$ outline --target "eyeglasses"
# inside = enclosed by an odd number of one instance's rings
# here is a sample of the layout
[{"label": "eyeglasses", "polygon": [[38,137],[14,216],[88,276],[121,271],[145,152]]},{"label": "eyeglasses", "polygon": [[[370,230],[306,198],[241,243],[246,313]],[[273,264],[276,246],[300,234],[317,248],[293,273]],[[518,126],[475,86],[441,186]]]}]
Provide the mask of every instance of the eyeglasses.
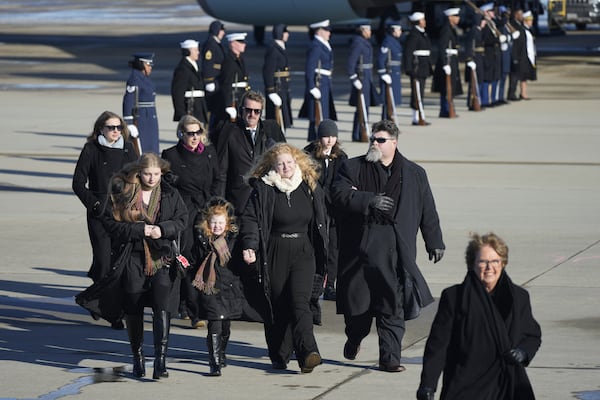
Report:
[{"label": "eyeglasses", "polygon": [[257,115],[261,114],[262,110],[263,109],[255,109],[247,107],[244,107],[243,110],[248,113],[255,113],[253,114]]},{"label": "eyeglasses", "polygon": [[197,136],[201,136],[203,132],[202,130],[197,130],[199,131],[188,131],[184,133],[189,137]]},{"label": "eyeglasses", "polygon": [[380,144],[382,144],[386,142],[388,140],[392,140],[395,138],[390,138],[376,137],[372,137],[369,139],[371,143],[376,142]]},{"label": "eyeglasses", "polygon": [[492,260],[479,260],[477,264],[480,268],[485,268],[488,266],[495,268],[499,267],[502,261],[503,260],[498,259],[494,259]]},{"label": "eyeglasses", "polygon": [[109,131],[118,130],[118,131],[122,131],[123,127],[122,125],[105,125],[104,128],[105,128]]}]

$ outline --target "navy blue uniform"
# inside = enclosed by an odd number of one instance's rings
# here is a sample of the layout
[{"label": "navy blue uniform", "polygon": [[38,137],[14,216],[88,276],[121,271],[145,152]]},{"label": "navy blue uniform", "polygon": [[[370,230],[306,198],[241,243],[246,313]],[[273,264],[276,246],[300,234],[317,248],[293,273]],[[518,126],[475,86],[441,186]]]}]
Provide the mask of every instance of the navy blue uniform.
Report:
[{"label": "navy blue uniform", "polygon": [[322,120],[327,119],[337,120],[337,116],[334,104],[332,90],[332,81],[331,77],[333,68],[334,59],[332,49],[322,41],[315,37],[307,51],[307,55],[305,69],[305,86],[304,102],[299,114],[299,118],[308,118],[310,122],[308,132],[308,141],[316,140],[315,115],[314,111],[315,99],[309,91],[317,86],[321,92]]},{"label": "navy blue uniform", "polygon": [[214,108],[213,115],[217,121],[227,120],[231,119],[225,110],[226,107],[236,107],[236,111],[241,105],[241,99],[244,93],[250,89],[243,54],[237,57],[230,51],[226,51],[221,73],[217,79],[217,90],[213,100],[212,99]]},{"label": "navy blue uniform", "polygon": [[[215,101],[219,87],[218,77],[221,73],[226,50],[221,41],[214,36],[210,36],[204,44],[203,44],[201,52],[202,58],[202,66],[201,68],[203,75],[205,87],[210,84],[215,84],[215,90],[211,92],[207,91],[205,92],[207,107],[209,112],[214,113],[217,106]],[[211,116],[211,126],[213,119]]]},{"label": "navy blue uniform", "polygon": [[441,29],[438,45],[438,55],[432,85],[432,92],[440,92],[440,117],[449,117],[449,106],[447,98],[446,74],[442,66],[449,65],[451,69],[450,79],[451,81],[452,98],[463,94],[458,61],[458,41],[456,32],[450,23],[445,23]]},{"label": "navy blue uniform", "polygon": [[[365,110],[368,120],[368,109],[371,104],[375,105],[379,104],[377,91],[372,83],[373,55],[373,51],[371,43],[361,35],[358,35],[353,38],[347,64],[347,70],[351,83],[358,79],[362,84],[362,91],[365,101]],[[360,126],[358,116],[358,107],[354,114],[352,137],[352,141],[360,141]],[[359,103],[358,91],[352,84],[349,104],[356,107]],[[365,121],[369,130],[368,121]]]},{"label": "navy blue uniform", "polygon": [[268,94],[275,93],[281,98],[282,102],[281,109],[285,128],[289,128],[293,123],[291,108],[290,83],[290,73],[288,57],[286,50],[276,41],[274,41],[265,53],[263,69],[263,78],[265,89],[267,95],[266,108],[266,119],[275,119],[275,107],[271,100],[268,98]]},{"label": "navy blue uniform", "polygon": [[[403,50],[399,39],[388,33],[385,36],[382,42],[377,58],[377,71],[380,77],[384,74],[390,74],[392,81],[391,86],[395,105],[398,107],[402,104],[401,81],[401,76],[402,56]],[[382,97],[385,96],[386,85],[384,81],[380,80],[380,86]],[[387,110],[385,101],[384,100],[382,111],[382,119],[387,119]]]},{"label": "navy blue uniform", "polygon": [[[135,124],[137,126],[141,143],[141,149],[143,153],[152,152],[159,154],[159,130],[155,102],[156,91],[152,80],[141,71],[133,68],[126,84],[126,89],[123,100],[123,113],[124,119],[128,125]],[[137,111],[136,108],[136,99],[137,101]]]}]

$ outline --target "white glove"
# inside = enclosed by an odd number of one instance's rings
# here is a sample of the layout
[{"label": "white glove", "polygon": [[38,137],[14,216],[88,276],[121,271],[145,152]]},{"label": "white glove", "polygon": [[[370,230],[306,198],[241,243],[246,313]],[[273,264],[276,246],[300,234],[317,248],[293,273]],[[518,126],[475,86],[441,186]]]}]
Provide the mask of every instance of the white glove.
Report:
[{"label": "white glove", "polygon": [[467,61],[467,65],[471,70],[475,71],[476,69],[476,63],[473,61],[469,61],[468,63]]},{"label": "white glove", "polygon": [[514,31],[511,36],[513,36],[511,37],[515,40],[519,38],[520,36],[520,32],[518,31]]},{"label": "white glove", "polygon": [[450,65],[445,65],[444,64],[443,69],[446,75],[451,75],[451,69]]},{"label": "white glove", "polygon": [[206,91],[211,93],[215,91],[216,90],[216,86],[215,83],[211,83],[213,82],[206,84],[205,87]]},{"label": "white glove", "polygon": [[500,45],[501,51],[507,51],[509,47],[508,43],[503,43]]},{"label": "white glove", "polygon": [[321,91],[316,86],[309,91],[312,96],[317,100],[319,100],[321,97]]},{"label": "white glove", "polygon": [[356,79],[352,81],[353,86],[358,90],[361,90],[363,86],[361,82],[359,81],[361,80]]},{"label": "white glove", "polygon": [[267,95],[271,101],[274,105],[274,106],[279,107],[282,105],[282,100],[280,96],[276,93],[271,93]]},{"label": "white glove", "polygon": [[392,80],[391,76],[388,74],[384,74],[382,75],[381,76],[381,80],[385,82],[387,84],[391,84]]},{"label": "white glove", "polygon": [[508,40],[507,39],[506,35],[501,34],[499,37],[499,38],[500,43],[504,43]]},{"label": "white glove", "polygon": [[237,112],[235,108],[233,107],[227,107],[225,110],[228,115],[229,115],[231,119],[235,119],[237,116]]},{"label": "white glove", "polygon": [[136,126],[134,125],[127,125],[128,130],[131,136],[131,137],[136,138],[139,136],[139,132]]}]

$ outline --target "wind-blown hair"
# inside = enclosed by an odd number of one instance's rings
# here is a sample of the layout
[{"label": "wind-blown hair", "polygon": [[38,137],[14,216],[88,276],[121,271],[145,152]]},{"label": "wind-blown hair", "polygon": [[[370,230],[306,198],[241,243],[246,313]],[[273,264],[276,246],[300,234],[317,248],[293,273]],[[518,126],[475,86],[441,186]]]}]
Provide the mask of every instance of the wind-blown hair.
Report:
[{"label": "wind-blown hair", "polygon": [[300,170],[302,174],[303,181],[313,190],[316,188],[320,174],[320,166],[312,157],[303,151],[287,143],[277,143],[266,151],[261,157],[257,163],[250,172],[248,177],[260,178],[275,169],[277,158],[280,154],[291,154]]},{"label": "wind-blown hair", "polygon": [[210,220],[213,216],[220,215],[224,215],[226,219],[225,233],[233,232],[234,233],[238,232],[238,228],[236,224],[236,219],[234,211],[234,207],[231,203],[220,197],[215,197],[208,203],[202,211],[202,218],[200,222],[197,226],[206,238],[211,238],[214,236],[209,225]]},{"label": "wind-blown hair", "polygon": [[472,233],[470,242],[468,244],[465,255],[465,259],[467,267],[470,270],[475,268],[476,266],[475,262],[482,247],[489,246],[501,257],[504,266],[508,265],[508,257],[509,249],[505,241],[494,233],[492,231],[481,236],[476,233]]}]

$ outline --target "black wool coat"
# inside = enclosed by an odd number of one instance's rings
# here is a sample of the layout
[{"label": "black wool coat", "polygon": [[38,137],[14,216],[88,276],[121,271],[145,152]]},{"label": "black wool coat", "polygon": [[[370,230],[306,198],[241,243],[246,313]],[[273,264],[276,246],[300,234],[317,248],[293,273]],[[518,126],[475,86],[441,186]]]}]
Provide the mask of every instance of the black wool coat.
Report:
[{"label": "black wool coat", "polygon": [[[438,310],[433,322],[425,348],[421,378],[421,386],[429,387],[435,390],[439,377],[443,370],[443,383],[441,399],[534,400],[534,394],[524,368],[533,358],[541,344],[541,328],[533,316],[528,292],[513,283],[504,270],[492,296],[488,294],[475,273],[469,271],[462,284],[447,288],[442,293]],[[505,356],[508,351],[515,348],[520,348],[526,353],[527,358],[524,364],[516,364],[509,361]]]},{"label": "black wool coat", "polygon": [[[264,321],[272,321],[273,314],[270,295],[271,291],[267,252],[271,231],[276,192],[275,188],[265,184],[262,180],[253,178],[250,182],[253,190],[241,218],[239,241],[239,253],[244,249],[254,249],[257,257],[256,266],[246,268],[252,272],[247,276],[244,285],[247,293],[246,297],[253,307],[259,311]],[[319,184],[312,192],[306,183],[302,183],[300,189],[310,192],[313,202],[313,209],[314,217],[308,230],[315,255],[316,275],[324,276],[326,272],[328,241],[327,218],[324,194]]]},{"label": "black wool coat", "polygon": [[[176,145],[163,151],[161,157],[170,162],[172,175],[172,184],[179,192],[188,210],[188,222],[181,239],[181,251],[187,257],[191,257],[190,251],[194,238],[193,226],[196,222],[198,214],[213,196],[221,196],[224,188],[224,177],[217,156],[215,146],[207,145],[202,153],[191,152],[185,148],[181,139]],[[193,256],[189,261],[194,262]]]},{"label": "black wool coat", "polygon": [[275,121],[271,120],[260,120],[254,145],[250,135],[246,129],[243,120],[239,119],[234,123],[226,121],[213,140],[216,144],[217,152],[222,172],[225,176],[225,187],[224,192],[225,198],[233,204],[236,210],[236,214],[241,214],[245,206],[252,189],[245,181],[245,176],[263,153],[277,142],[286,142],[285,136]]},{"label": "black wool coat", "polygon": [[[415,285],[421,296],[421,308],[433,302],[433,298],[425,280],[416,264],[416,236],[420,228],[428,252],[434,249],[445,249],[437,211],[425,170],[415,163],[402,158],[402,178],[400,199],[394,199],[397,209],[394,219],[394,225],[387,226],[367,224],[369,202],[377,193],[365,191],[359,177],[361,165],[366,162],[364,155],[343,162],[332,187],[333,204],[341,214],[338,220],[339,250],[339,265],[337,285],[337,312],[346,315],[359,315],[369,311],[387,315],[396,314],[403,303],[402,290],[403,268],[407,270],[415,280]],[[378,274],[374,289],[368,282],[374,274]],[[374,272],[372,268],[378,268],[379,272]],[[395,234],[396,240],[390,239]]]},{"label": "black wool coat", "polygon": [[459,68],[459,54],[448,56],[445,49],[454,49],[458,51],[459,45],[457,34],[455,30],[450,23],[445,23],[441,30],[438,45],[438,55],[432,83],[432,92],[439,92],[445,96],[446,94],[446,74],[442,67],[448,64],[451,68],[451,72],[450,76],[451,82],[452,98],[463,94],[462,86]]},{"label": "black wool coat", "polygon": [[174,111],[173,121],[178,121],[184,116],[188,114],[192,115],[202,122],[208,123],[207,112],[207,106],[205,96],[195,96],[192,98],[186,98],[184,94],[188,91],[204,91],[204,82],[200,68],[202,63],[198,61],[198,70],[196,70],[186,57],[183,57],[175,68],[172,79],[171,86],[171,94]]}]

